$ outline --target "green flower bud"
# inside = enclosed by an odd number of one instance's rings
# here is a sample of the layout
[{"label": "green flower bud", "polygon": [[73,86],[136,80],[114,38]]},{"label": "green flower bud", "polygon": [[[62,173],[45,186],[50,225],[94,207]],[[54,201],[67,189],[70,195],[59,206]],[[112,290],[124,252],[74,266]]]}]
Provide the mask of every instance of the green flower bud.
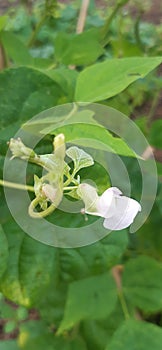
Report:
[{"label": "green flower bud", "polygon": [[9,142],[9,147],[12,153],[12,155],[11,159],[18,157],[22,159],[28,160],[30,158],[34,158],[35,156],[35,152],[30,148],[26,147],[23,143],[20,138],[16,139],[11,138]]}]

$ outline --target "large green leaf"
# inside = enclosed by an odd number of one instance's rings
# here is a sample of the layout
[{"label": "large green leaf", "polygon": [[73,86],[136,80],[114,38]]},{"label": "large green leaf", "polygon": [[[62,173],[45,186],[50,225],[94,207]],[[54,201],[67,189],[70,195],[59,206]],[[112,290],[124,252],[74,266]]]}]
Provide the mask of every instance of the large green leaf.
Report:
[{"label": "large green leaf", "polygon": [[32,65],[32,64],[34,60],[30,54],[28,50],[20,39],[15,35],[11,32],[7,31],[2,31],[0,35],[0,40],[9,58],[13,60],[13,62],[19,65]]},{"label": "large green leaf", "polygon": [[74,98],[75,89],[77,76],[78,76],[78,72],[75,70],[71,70],[66,67],[61,67],[59,68],[47,70],[44,70],[44,73],[57,83],[59,84],[67,97],[68,95],[68,102],[73,102]]},{"label": "large green leaf", "polygon": [[[71,282],[77,280],[93,275],[97,275],[106,272],[108,268],[119,262],[121,256],[125,250],[128,242],[126,231],[113,233],[109,235],[101,241],[87,247],[76,249],[59,249],[48,246],[34,240],[24,233],[18,225],[12,220],[2,225],[8,241],[9,251],[8,265],[1,281],[1,289],[5,297],[17,303],[29,306],[37,305],[45,319],[50,320],[61,320],[63,309],[66,296],[67,282]],[[64,219],[64,215],[60,215],[60,221]]]},{"label": "large green leaf", "polygon": [[43,349],[50,350],[83,350],[87,350],[86,346],[84,342],[80,337],[76,336],[71,338],[72,337],[56,337],[47,326],[46,324],[41,321],[33,322],[35,321],[30,321],[20,326],[20,332],[18,340],[18,343],[20,347],[20,349],[25,350],[45,350]]},{"label": "large green leaf", "polygon": [[[19,121],[19,125],[25,120],[32,117],[37,113],[41,112],[44,108],[48,108],[56,105],[59,98],[64,95],[61,89],[58,84],[48,77],[43,73],[35,69],[24,67],[20,67],[18,68],[4,70],[0,75],[0,105],[1,113],[0,128],[7,127],[15,122]],[[45,98],[42,104],[42,91],[45,96],[52,96],[48,103],[44,104]],[[31,102],[31,96],[36,93],[35,100]],[[26,113],[27,107],[24,107],[28,100],[28,113]],[[9,133],[8,137],[12,137],[14,135]]]},{"label": "large green leaf", "polygon": [[98,57],[102,55],[104,51],[100,44],[99,43],[99,31],[96,30],[98,29],[92,29],[90,30],[82,33],[78,35],[69,34],[63,33],[65,32],[60,32],[55,40],[55,49],[56,59],[60,62],[66,65],[87,65],[92,63],[95,62]]},{"label": "large green leaf", "polygon": [[81,320],[86,319],[97,319],[104,318],[110,314],[114,310],[117,300],[116,285],[110,273],[109,273],[95,277],[91,277],[70,284],[65,308],[65,312],[63,320],[59,328],[58,332],[60,335],[63,331],[72,327]]},{"label": "large green leaf", "polygon": [[105,350],[147,350],[160,350],[162,342],[162,332],[161,328],[154,325],[143,322],[136,321],[132,320],[128,320],[130,321],[125,322],[114,334],[111,342],[107,346]]},{"label": "large green leaf", "polygon": [[8,240],[9,252],[9,256],[7,269],[4,274],[1,283],[1,289],[5,296],[14,301],[18,303],[22,303],[23,305],[30,306],[44,293],[50,282],[51,275],[53,270],[55,255],[55,250],[30,238],[26,235],[24,233],[12,219],[3,226],[5,232]]},{"label": "large green leaf", "polygon": [[162,309],[162,265],[155,260],[149,257],[142,256],[128,262],[125,266],[123,277],[123,284],[124,292],[128,300],[135,306],[146,312],[156,312]]},{"label": "large green leaf", "polygon": [[109,131],[104,128],[97,125],[88,124],[82,123],[79,123],[75,124],[69,124],[54,130],[55,131],[51,131],[51,135],[52,134],[64,133],[66,141],[67,142],[73,143],[73,144],[85,147],[91,147],[98,150],[103,150],[119,154],[120,155],[128,156],[133,157],[137,157],[137,156],[133,150],[131,150],[124,140],[121,139],[113,136]]},{"label": "large green leaf", "polygon": [[[128,242],[127,231],[122,232],[116,232],[107,236],[107,237],[100,241],[92,245],[77,249],[63,249],[59,250],[58,258],[57,262],[54,267],[54,270],[58,268],[58,283],[54,285],[52,281],[47,293],[46,294],[45,298],[43,297],[38,304],[39,309],[42,317],[49,323],[54,323],[58,326],[63,316],[64,308],[66,297],[68,283],[76,280],[80,280],[94,275],[99,275],[105,272],[120,261],[120,258],[127,246]],[[60,215],[60,219],[61,221],[65,218]]]},{"label": "large green leaf", "polygon": [[160,57],[142,58],[144,57],[132,57],[134,58],[113,59],[109,59],[104,62],[93,65],[83,70],[79,75],[77,81],[75,97],[75,101],[86,102],[94,102],[103,100],[111,97],[116,95],[125,89],[129,85],[133,82],[140,78],[142,78],[155,68],[162,62],[162,58]]},{"label": "large green leaf", "polygon": [[88,350],[104,350],[108,342],[111,338],[115,330],[119,327],[122,322],[123,324],[124,317],[120,302],[118,301],[115,308],[111,314],[106,318],[101,320],[93,321],[95,320],[84,320],[81,325],[81,332],[83,336],[83,337],[86,341],[88,348]]}]

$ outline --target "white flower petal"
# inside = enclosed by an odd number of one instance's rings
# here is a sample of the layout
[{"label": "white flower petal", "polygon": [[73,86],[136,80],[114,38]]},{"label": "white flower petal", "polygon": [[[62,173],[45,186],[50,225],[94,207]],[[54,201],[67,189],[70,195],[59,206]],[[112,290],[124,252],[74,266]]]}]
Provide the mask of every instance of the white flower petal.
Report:
[{"label": "white flower petal", "polygon": [[96,188],[86,183],[83,183],[78,186],[77,193],[81,198],[84,201],[85,205],[85,213],[93,215],[100,216],[100,214],[97,209],[96,204],[98,200],[99,196],[98,196]]},{"label": "white flower petal", "polygon": [[118,196],[123,193],[117,188],[116,187],[112,187],[108,189],[99,197],[99,198],[97,202],[97,206],[98,212],[99,212],[101,217],[103,217],[108,218],[113,216],[115,211],[116,211],[116,204],[114,199],[115,199],[118,194]]},{"label": "white flower petal", "polygon": [[131,225],[138,212],[141,211],[141,207],[139,203],[135,200],[134,199],[123,196],[116,196],[115,200],[116,204],[116,210],[111,218],[105,218],[105,219],[103,224],[105,228],[113,230],[120,230],[125,228]]}]

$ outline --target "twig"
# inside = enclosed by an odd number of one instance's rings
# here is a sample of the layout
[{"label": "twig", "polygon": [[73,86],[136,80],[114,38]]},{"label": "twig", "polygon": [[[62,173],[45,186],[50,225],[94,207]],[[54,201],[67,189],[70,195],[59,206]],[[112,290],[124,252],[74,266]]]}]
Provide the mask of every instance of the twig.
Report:
[{"label": "twig", "polygon": [[[80,10],[78,19],[76,28],[76,32],[77,34],[81,34],[83,32],[85,24],[88,8],[89,4],[89,0],[82,0],[82,4]],[[77,67],[74,65],[69,65],[69,69],[73,70]]]},{"label": "twig", "polygon": [[78,19],[76,29],[76,33],[79,34],[83,32],[85,24],[87,13],[89,5],[89,0],[82,0],[82,3]]}]

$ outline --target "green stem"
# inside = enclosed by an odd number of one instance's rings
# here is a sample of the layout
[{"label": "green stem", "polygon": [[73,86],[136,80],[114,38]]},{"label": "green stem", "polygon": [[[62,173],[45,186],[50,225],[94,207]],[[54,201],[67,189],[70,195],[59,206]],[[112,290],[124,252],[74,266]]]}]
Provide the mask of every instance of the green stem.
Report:
[{"label": "green stem", "polygon": [[46,209],[40,212],[37,212],[34,210],[39,203],[40,199],[39,197],[35,198],[30,204],[28,210],[29,215],[34,218],[38,218],[39,219],[47,216],[51,214],[56,208],[55,204],[53,203]]},{"label": "green stem", "polygon": [[70,186],[66,187],[63,187],[63,190],[70,190],[75,189],[79,186]]},{"label": "green stem", "polygon": [[33,31],[28,43],[28,46],[29,48],[32,47],[32,46],[34,43],[37,35],[40,29],[44,23],[47,17],[47,13],[45,11],[45,14],[41,17],[39,22],[37,24],[34,30]]},{"label": "green stem", "polygon": [[25,185],[14,183],[8,181],[2,180],[0,178],[0,184],[1,186],[5,186],[10,188],[22,190],[27,190],[32,192],[36,192],[34,190],[34,187],[33,186]]},{"label": "green stem", "polygon": [[122,0],[124,1],[120,0],[122,1],[118,1],[115,6],[114,9],[113,9],[111,14],[107,19],[102,29],[101,30],[101,39],[103,46],[107,45],[108,41],[109,43],[108,35],[110,27],[110,25],[112,21],[116,15],[117,13],[123,5],[124,5],[130,0],[124,0],[126,1]]},{"label": "green stem", "polygon": [[1,68],[6,68],[10,67],[10,64],[6,49],[5,48],[3,44],[4,43],[0,43],[0,47],[3,63],[4,67]]},{"label": "green stem", "polygon": [[134,31],[136,42],[139,48],[143,51],[145,51],[145,48],[143,43],[142,42],[140,35],[140,25],[141,19],[143,12],[144,11],[140,11],[140,12],[137,17],[135,23],[134,27]]},{"label": "green stem", "polygon": [[119,290],[118,288],[118,295],[121,305],[125,319],[127,320],[131,317],[130,316],[127,306],[123,293],[121,289]]},{"label": "green stem", "polygon": [[160,93],[161,92],[157,91],[154,96],[153,101],[151,106],[150,111],[148,115],[148,126],[150,126],[150,122],[151,123],[155,113],[157,106],[159,102]]}]

